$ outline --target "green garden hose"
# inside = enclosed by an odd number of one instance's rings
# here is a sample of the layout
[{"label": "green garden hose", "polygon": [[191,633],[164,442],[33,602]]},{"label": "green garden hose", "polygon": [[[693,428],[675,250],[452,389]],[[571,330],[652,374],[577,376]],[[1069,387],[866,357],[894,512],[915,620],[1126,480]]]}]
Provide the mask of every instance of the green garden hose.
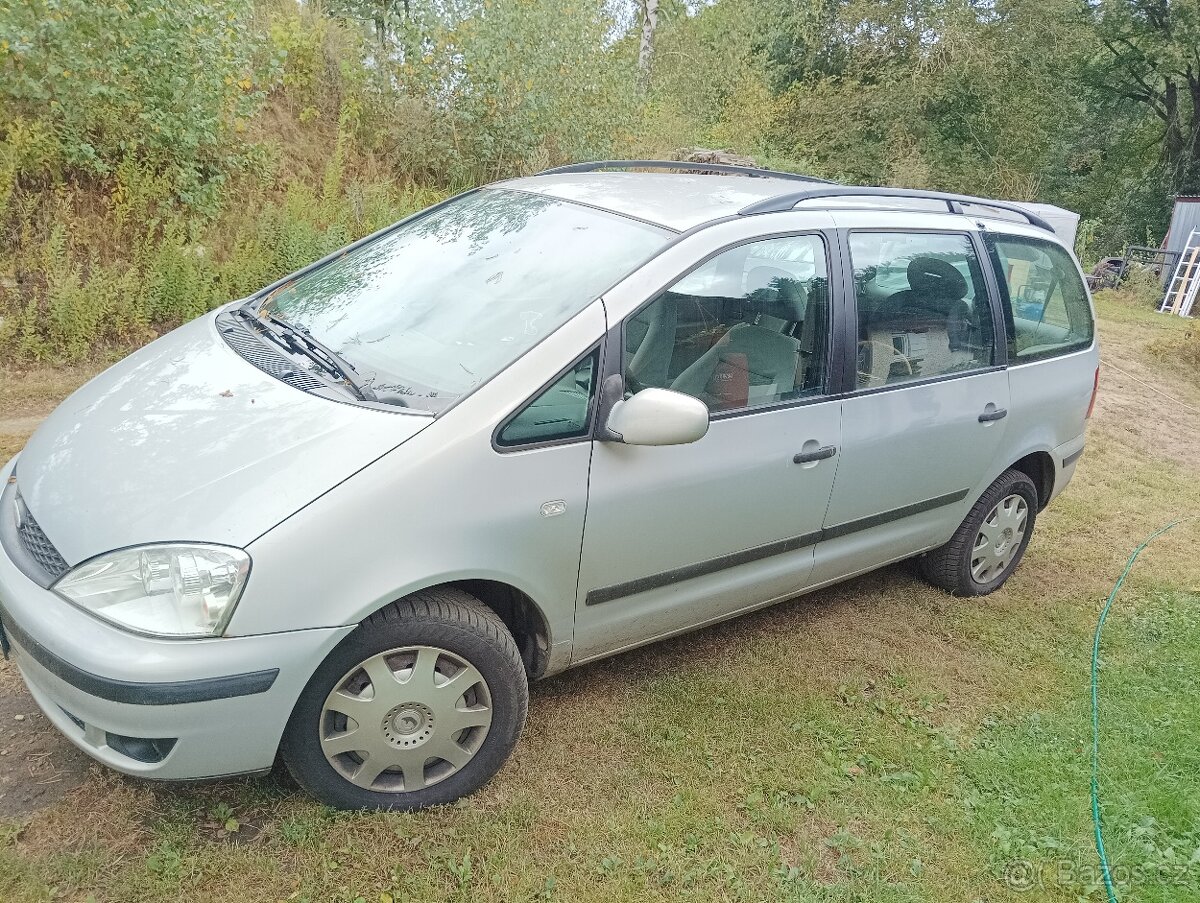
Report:
[{"label": "green garden hose", "polygon": [[1108,903],[1118,903],[1103,839],[1099,799],[1099,707],[1098,684],[1100,642],[1102,629],[1114,600],[1140,554],[1153,540],[1172,529],[1184,520],[1193,518],[1186,518],[1171,522],[1154,532],[1136,547],[1128,559],[1124,569],[1107,598],[1101,611],[1095,632],[1091,664],[1091,709],[1092,731],[1091,782],[1091,804],[1096,848],[1100,863]]}]

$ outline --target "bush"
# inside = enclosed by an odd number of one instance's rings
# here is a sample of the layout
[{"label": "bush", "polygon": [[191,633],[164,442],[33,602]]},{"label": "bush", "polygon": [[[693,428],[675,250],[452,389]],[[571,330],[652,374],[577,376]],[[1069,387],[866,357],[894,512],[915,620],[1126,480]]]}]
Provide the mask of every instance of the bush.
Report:
[{"label": "bush", "polygon": [[0,98],[11,115],[0,128],[16,169],[27,176],[62,177],[71,173],[106,176],[127,157],[169,174],[180,199],[189,204],[213,205],[216,191],[237,159],[240,135],[265,94],[254,62],[260,57],[261,39],[252,27],[250,0],[192,0],[186,4],[159,0],[0,0]]},{"label": "bush", "polygon": [[610,25],[599,4],[584,4],[565,12],[558,0],[493,0],[476,14],[439,29],[432,35],[421,58],[401,65],[398,73],[406,90],[445,111],[436,120],[453,151],[448,160],[450,182],[473,184],[533,171],[568,160],[608,157],[633,144],[638,95],[634,67],[617,65],[604,37]]},{"label": "bush", "polygon": [[[82,360],[98,352],[134,347],[227,301],[239,298],[355,239],[441,198],[441,192],[408,187],[384,179],[343,181],[338,165],[331,165],[320,191],[298,181],[279,193],[241,185],[244,204],[210,220],[197,220],[163,202],[161,181],[132,165],[122,166],[123,177],[102,208],[79,216],[79,197],[60,195],[47,232],[38,239],[39,222],[27,217],[16,228],[26,238],[4,264],[12,274],[0,282],[0,348],[9,362]],[[103,260],[96,249],[103,247],[113,252],[112,260]],[[103,231],[111,237],[107,243],[93,237]]]},{"label": "bush", "polygon": [[1121,288],[1125,295],[1135,303],[1156,309],[1161,304],[1164,294],[1162,279],[1157,273],[1145,267],[1133,263],[1121,283]]}]

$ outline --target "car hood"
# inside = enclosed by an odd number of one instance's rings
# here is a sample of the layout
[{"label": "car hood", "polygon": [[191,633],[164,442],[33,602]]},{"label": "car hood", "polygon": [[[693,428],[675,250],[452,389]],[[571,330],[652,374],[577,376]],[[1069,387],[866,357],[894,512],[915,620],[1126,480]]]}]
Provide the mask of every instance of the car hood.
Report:
[{"label": "car hood", "polygon": [[217,333],[212,314],[181,327],[135,353],[86,384],[58,407],[31,437],[17,463],[18,488],[30,513],[69,565],[106,551],[149,542],[198,541],[244,546],[317,497],[432,423],[428,416],[360,407],[312,395],[268,376],[235,353]]}]

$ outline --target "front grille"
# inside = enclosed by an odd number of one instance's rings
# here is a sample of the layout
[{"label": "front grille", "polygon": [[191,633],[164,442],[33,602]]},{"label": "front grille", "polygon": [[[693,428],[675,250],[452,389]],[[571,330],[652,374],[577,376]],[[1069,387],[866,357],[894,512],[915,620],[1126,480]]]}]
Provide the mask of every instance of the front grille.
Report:
[{"label": "front grille", "polygon": [[17,533],[24,549],[48,574],[57,579],[69,570],[69,566],[39,526],[18,495],[17,498],[18,514]]},{"label": "front grille", "polygon": [[297,388],[307,391],[324,387],[324,383],[294,363],[277,350],[266,344],[243,322],[231,314],[223,314],[217,318],[218,329],[229,346],[251,364],[268,374]]}]

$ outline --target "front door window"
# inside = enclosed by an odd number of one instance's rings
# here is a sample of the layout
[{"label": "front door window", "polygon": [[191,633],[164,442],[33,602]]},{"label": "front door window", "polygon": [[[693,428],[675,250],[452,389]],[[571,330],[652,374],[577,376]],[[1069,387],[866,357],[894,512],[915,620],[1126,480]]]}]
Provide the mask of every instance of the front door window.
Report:
[{"label": "front door window", "polygon": [[828,366],[829,324],[828,275],[825,248],[820,236],[804,235],[753,242],[725,250],[676,282],[626,322],[624,364],[626,392],[634,393],[646,387],[668,388],[700,398],[714,413],[771,405],[825,392]]}]

